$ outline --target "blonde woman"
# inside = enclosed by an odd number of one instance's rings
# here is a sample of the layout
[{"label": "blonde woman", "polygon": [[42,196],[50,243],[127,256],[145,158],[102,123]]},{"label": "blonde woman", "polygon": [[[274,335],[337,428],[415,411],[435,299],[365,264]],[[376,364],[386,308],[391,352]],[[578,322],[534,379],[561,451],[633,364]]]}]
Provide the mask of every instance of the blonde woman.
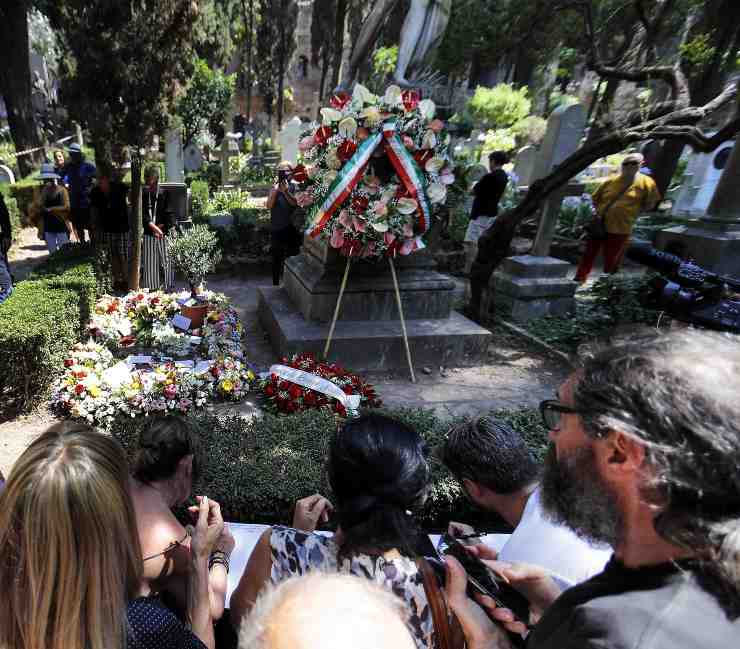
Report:
[{"label": "blonde woman", "polygon": [[197,649],[214,648],[213,627],[209,609],[207,568],[209,553],[224,527],[217,504],[202,497],[192,543],[193,569],[187,606],[192,632],[154,598],[138,597],[142,566],[141,550],[136,530],[136,518],[128,490],[129,478],[125,455],[118,442],[107,436],[79,426],[63,433],[59,427],[52,427],[29,446],[13,467],[0,498],[0,591],[4,600],[0,609],[0,648],[5,649],[151,649],[169,646]]}]

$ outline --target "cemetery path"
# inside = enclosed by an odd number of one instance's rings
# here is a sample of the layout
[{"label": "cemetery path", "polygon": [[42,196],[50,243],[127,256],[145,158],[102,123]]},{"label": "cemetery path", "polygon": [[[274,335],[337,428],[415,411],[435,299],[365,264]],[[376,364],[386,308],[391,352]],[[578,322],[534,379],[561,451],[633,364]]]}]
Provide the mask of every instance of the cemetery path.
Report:
[{"label": "cemetery path", "polygon": [[9,258],[11,270],[16,282],[25,279],[36,266],[48,257],[48,252],[47,247],[44,241],[38,239],[36,227],[26,227],[21,230],[19,239],[10,249],[9,254]]},{"label": "cemetery path", "polygon": [[[431,408],[440,416],[472,416],[499,408],[536,407],[541,400],[551,397],[568,374],[569,368],[557,359],[549,357],[526,341],[496,326],[488,352],[488,362],[483,366],[451,369],[438,368],[415,368],[418,382],[412,385],[406,371],[371,373],[366,376],[374,384],[387,407]],[[207,284],[210,289],[223,292],[231,298],[244,324],[247,358],[261,370],[278,360],[257,318],[257,287],[271,285],[271,277],[261,268],[212,277]],[[56,419],[42,408],[36,412],[0,423],[0,469],[6,475],[15,460],[31,441]],[[245,416],[255,411],[252,398],[243,404],[238,404],[235,409]],[[37,263],[41,255],[25,257],[27,263]],[[217,410],[225,410],[227,406],[219,406]]]}]

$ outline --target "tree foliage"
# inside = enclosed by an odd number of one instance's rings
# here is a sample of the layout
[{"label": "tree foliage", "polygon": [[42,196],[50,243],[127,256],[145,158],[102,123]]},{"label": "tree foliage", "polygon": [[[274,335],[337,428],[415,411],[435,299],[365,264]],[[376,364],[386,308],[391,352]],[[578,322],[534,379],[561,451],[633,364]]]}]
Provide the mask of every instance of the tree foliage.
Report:
[{"label": "tree foliage", "polygon": [[234,89],[236,74],[226,75],[221,71],[211,69],[206,61],[202,59],[196,59],[193,72],[184,95],[179,98],[176,105],[176,113],[181,119],[185,136],[184,143],[188,145],[205,123],[211,132],[215,137],[227,115]]},{"label": "tree foliage", "polygon": [[476,88],[475,93],[468,103],[468,108],[478,123],[485,128],[508,128],[528,116],[531,109],[531,101],[528,96],[528,91],[526,87],[517,89],[510,84],[499,84],[492,88],[480,86]]}]

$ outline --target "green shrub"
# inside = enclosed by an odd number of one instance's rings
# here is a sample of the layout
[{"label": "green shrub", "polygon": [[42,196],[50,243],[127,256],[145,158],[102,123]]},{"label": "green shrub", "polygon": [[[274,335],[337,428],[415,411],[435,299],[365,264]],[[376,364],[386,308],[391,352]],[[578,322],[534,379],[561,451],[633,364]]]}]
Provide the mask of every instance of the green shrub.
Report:
[{"label": "green shrub", "polygon": [[67,352],[79,336],[80,306],[80,295],[75,289],[52,286],[46,280],[35,281],[22,281],[15,286],[12,294],[0,307],[0,393],[4,401],[11,398],[22,408],[30,406],[47,393],[56,374]]},{"label": "green shrub", "polygon": [[221,259],[221,252],[216,234],[207,226],[203,224],[197,224],[181,233],[174,231],[169,232],[165,238],[168,255],[174,270],[184,276],[193,291],[204,281],[206,276],[215,269]]},{"label": "green shrub", "polygon": [[531,115],[521,120],[517,121],[511,128],[518,141],[519,146],[529,145],[539,145],[545,136],[547,125],[547,120],[539,116]]},{"label": "green shrub", "polygon": [[[21,213],[18,207],[17,200],[8,195],[4,197],[4,201],[9,213],[13,242],[16,243],[20,238],[20,234],[22,227]],[[1,184],[0,187],[4,187]]]},{"label": "green shrub", "polygon": [[474,95],[470,100],[468,104],[469,109],[475,119],[485,128],[508,128],[529,115],[531,107],[531,102],[528,96],[528,91],[526,87],[517,89],[511,84],[499,84],[491,88],[481,86],[477,87]]},{"label": "green shrub", "polygon": [[[207,450],[201,478],[194,488],[194,493],[204,493],[220,502],[225,519],[233,521],[278,523],[290,521],[290,511],[296,500],[312,493],[320,492],[330,496],[325,467],[329,439],[336,425],[334,416],[322,411],[308,411],[290,417],[269,415],[248,421],[235,414],[216,415],[211,413],[193,416],[202,436],[202,447]],[[463,494],[459,485],[438,461],[432,460],[432,491],[418,518],[428,528],[442,528],[452,517],[472,521],[490,520],[490,516],[474,510]],[[384,411],[416,429],[432,449],[443,441],[452,421],[439,419],[432,411],[419,409],[398,409]],[[525,437],[537,457],[542,458],[546,444],[546,433],[535,410],[505,410],[492,413],[508,422]],[[115,423],[111,432],[123,444],[131,457],[135,450],[139,433],[147,419],[122,418]]]},{"label": "green shrub", "polygon": [[192,218],[195,223],[202,223],[208,220],[205,212],[209,199],[209,187],[207,182],[203,180],[193,180],[190,185],[192,204]]}]

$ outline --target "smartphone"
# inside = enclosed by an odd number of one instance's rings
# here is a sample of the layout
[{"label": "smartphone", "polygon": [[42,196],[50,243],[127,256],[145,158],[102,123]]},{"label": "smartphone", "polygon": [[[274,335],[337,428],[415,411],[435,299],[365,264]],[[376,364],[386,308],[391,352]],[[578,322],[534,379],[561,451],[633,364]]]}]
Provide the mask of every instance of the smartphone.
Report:
[{"label": "smartphone", "polygon": [[497,606],[509,609],[517,620],[529,626],[530,613],[528,600],[524,596],[489,569],[480,559],[469,553],[461,543],[449,534],[445,534],[441,539],[440,549],[443,554],[452,556],[459,561],[468,574],[469,584],[474,591],[492,598]]}]

